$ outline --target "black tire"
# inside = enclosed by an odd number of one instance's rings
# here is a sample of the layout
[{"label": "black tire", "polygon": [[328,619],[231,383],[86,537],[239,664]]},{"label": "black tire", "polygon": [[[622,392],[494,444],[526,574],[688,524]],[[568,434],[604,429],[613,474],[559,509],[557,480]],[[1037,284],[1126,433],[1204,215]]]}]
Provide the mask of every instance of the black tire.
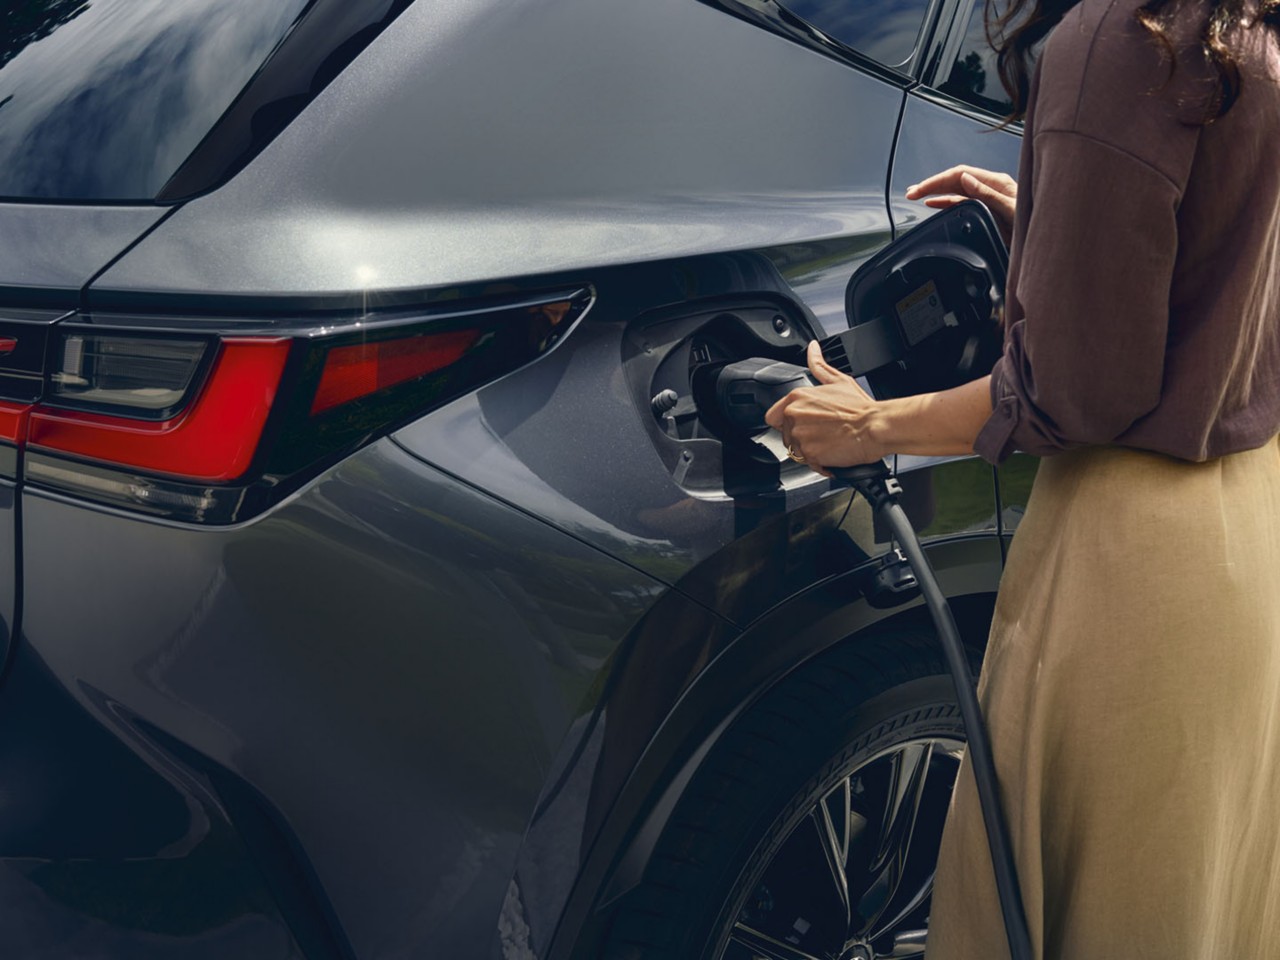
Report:
[{"label": "black tire", "polygon": [[[735,960],[922,956],[934,862],[964,737],[950,677],[934,637],[917,631],[854,640],[791,674],[750,709],[723,738],[696,775],[658,843],[642,883],[621,900],[612,919],[603,956],[611,960]],[[908,802],[895,806],[889,799],[902,793]],[[850,811],[841,830],[840,808]]]}]

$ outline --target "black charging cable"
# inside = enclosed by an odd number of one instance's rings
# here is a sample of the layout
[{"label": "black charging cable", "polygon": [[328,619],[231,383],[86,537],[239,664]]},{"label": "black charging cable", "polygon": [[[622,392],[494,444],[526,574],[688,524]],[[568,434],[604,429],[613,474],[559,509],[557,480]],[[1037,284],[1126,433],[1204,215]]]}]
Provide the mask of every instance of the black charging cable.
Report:
[{"label": "black charging cable", "polygon": [[[967,733],[969,762],[975,778],[1012,960],[1032,960],[1031,944],[1006,821],[1003,812],[988,733],[976,694],[975,685],[952,612],[911,524],[898,501],[902,488],[884,460],[862,466],[830,469],[836,483],[851,487],[866,499],[891,530],[917,580],[938,633],[956,691],[961,717]],[[710,422],[714,431],[726,436],[755,436],[768,428],[767,411],[795,388],[817,385],[807,368],[756,356],[724,365],[707,365],[692,374],[693,391],[700,414]]]},{"label": "black charging cable", "polygon": [[902,488],[884,461],[862,466],[830,469],[837,483],[852,487],[870,503],[874,511],[888,526],[915,575],[940,638],[941,645],[951,673],[966,734],[969,763],[974,774],[994,870],[997,889],[1012,960],[1033,960],[1031,942],[1012,852],[1012,843],[1002,806],[989,736],[976,694],[976,688],[955,619],[911,523],[898,501]]}]

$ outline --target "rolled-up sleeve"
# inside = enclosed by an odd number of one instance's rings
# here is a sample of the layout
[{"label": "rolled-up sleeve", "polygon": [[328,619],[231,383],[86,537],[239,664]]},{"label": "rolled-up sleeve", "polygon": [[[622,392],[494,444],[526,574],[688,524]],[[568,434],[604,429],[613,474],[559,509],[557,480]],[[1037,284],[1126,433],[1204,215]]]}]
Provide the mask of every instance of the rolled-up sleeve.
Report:
[{"label": "rolled-up sleeve", "polygon": [[1050,130],[1035,133],[1031,212],[1021,244],[1021,260],[1013,292],[1021,309],[1006,333],[1005,351],[991,374],[992,415],[980,431],[973,449],[985,459],[997,464],[1016,450],[1046,456],[1074,446],[1112,442],[1159,405],[1162,393],[1172,277],[1178,250],[1177,216],[1182,187],[1154,165],[1128,151],[1078,130]]}]

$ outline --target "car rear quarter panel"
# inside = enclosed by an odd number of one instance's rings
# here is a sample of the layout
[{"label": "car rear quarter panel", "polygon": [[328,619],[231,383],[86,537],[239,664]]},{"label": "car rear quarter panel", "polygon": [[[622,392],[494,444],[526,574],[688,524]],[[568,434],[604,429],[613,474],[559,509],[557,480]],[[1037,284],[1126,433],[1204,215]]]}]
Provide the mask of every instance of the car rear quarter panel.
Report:
[{"label": "car rear quarter panel", "polygon": [[[151,763],[156,755],[258,798],[298,846],[297,870],[314,871],[313,901],[330,904],[353,956],[475,955],[477,931],[493,931],[531,814],[576,718],[589,714],[619,643],[666,591],[652,578],[441,474],[385,441],[351,458],[267,516],[236,528],[196,530],[94,510],[30,492],[26,498],[24,655],[49,675],[97,722]],[[90,880],[105,897],[122,868],[106,859]],[[56,864],[60,850],[24,850],[24,856]],[[157,892],[155,912],[179,908]],[[43,823],[41,836],[58,837],[57,823]]]}]

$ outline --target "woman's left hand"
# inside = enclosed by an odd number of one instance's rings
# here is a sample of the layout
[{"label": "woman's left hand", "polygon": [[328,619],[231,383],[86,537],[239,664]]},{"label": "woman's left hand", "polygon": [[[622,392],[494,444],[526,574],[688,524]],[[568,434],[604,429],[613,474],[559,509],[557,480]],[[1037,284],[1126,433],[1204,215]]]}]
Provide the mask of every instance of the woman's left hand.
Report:
[{"label": "woman's left hand", "polygon": [[872,435],[880,405],[852,378],[826,363],[817,340],[808,345],[808,367],[821,385],[795,389],[771,408],[766,415],[766,422],[779,430],[793,458],[822,473],[827,473],[824,468],[850,466],[873,462],[886,456],[888,452]]}]

